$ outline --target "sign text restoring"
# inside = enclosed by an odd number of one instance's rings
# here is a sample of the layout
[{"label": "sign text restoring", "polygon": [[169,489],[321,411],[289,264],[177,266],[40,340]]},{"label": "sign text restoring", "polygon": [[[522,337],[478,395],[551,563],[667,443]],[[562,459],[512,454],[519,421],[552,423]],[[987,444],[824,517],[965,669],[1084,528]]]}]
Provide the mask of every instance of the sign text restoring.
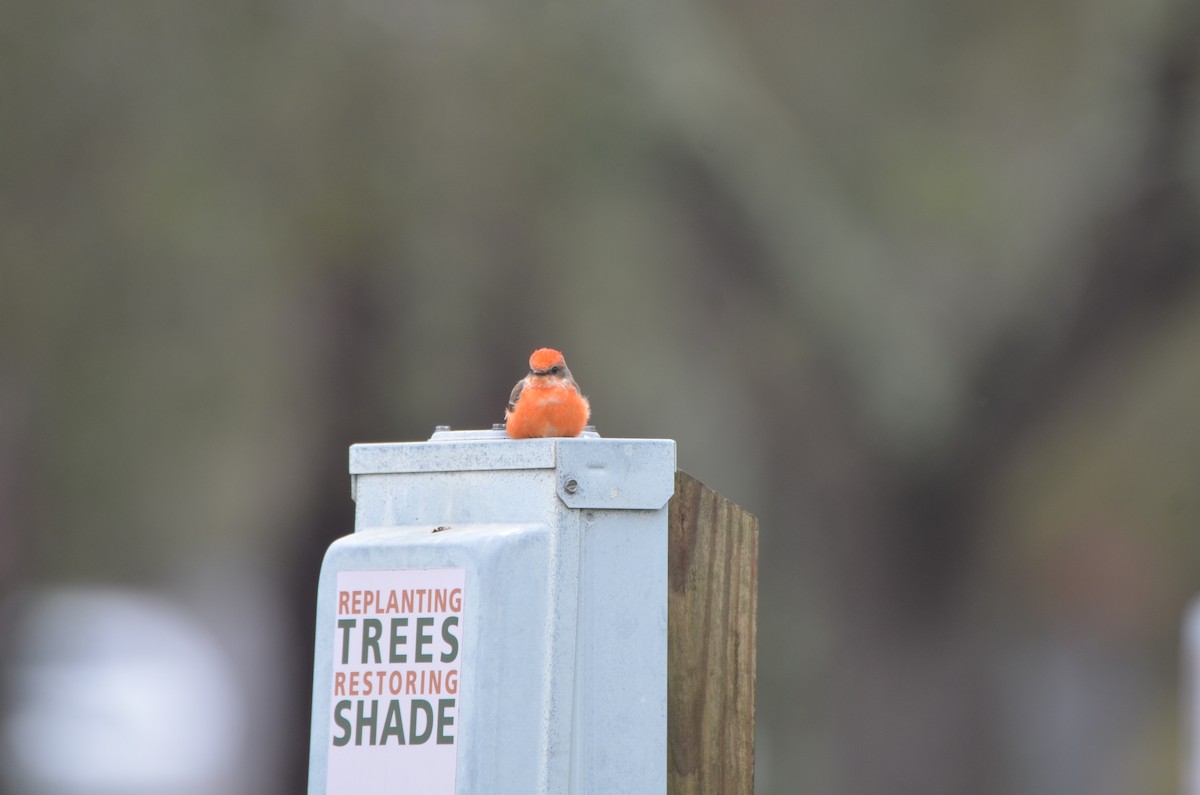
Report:
[{"label": "sign text restoring", "polygon": [[464,569],[408,569],[384,571],[339,571],[337,578],[328,771],[328,792],[361,795],[386,792],[454,793],[458,741],[457,728],[462,651],[465,579]]}]

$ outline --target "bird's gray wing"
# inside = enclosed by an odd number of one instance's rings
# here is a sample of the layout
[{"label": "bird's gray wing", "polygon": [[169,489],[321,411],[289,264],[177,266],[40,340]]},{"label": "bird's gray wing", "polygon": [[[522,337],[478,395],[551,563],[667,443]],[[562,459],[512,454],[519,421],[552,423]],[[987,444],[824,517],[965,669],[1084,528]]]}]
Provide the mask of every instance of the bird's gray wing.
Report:
[{"label": "bird's gray wing", "polygon": [[563,378],[578,392],[582,395],[582,391],[570,370],[564,364],[562,371]]},{"label": "bird's gray wing", "polygon": [[525,380],[521,379],[516,383],[511,392],[507,407],[507,411],[512,411],[519,399],[525,384]]}]

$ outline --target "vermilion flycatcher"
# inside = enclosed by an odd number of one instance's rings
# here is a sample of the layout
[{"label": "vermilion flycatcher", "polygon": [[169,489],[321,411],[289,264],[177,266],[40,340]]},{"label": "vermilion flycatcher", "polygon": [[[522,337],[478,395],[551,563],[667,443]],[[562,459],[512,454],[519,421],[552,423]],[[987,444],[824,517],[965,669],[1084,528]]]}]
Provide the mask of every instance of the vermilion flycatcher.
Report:
[{"label": "vermilion flycatcher", "polygon": [[566,364],[562,352],[549,348],[542,348],[533,352],[529,361],[530,373],[513,387],[505,413],[507,434],[514,439],[541,437],[574,437],[579,435],[587,424],[590,414],[589,402],[581,393]]}]

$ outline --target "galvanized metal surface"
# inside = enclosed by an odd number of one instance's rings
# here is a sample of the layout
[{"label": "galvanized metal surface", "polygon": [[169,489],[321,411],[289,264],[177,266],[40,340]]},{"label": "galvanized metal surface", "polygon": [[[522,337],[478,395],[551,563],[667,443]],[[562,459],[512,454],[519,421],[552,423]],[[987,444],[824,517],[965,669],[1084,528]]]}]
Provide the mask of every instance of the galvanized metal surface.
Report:
[{"label": "galvanized metal surface", "polygon": [[1200,795],[1200,598],[1196,598],[1190,605],[1183,622],[1183,667],[1184,719],[1186,728],[1184,762],[1184,791],[1186,795]]},{"label": "galvanized metal surface", "polygon": [[332,544],[320,580],[309,793],[324,793],[331,733],[331,683],[337,571],[459,568],[466,569],[456,791],[460,793],[662,793],[666,787],[667,575],[667,503],[673,490],[675,447],[674,441],[600,438],[509,440],[499,431],[439,431],[429,442],[352,446],[350,464],[356,498],[356,532]]},{"label": "galvanized metal surface", "polygon": [[608,440],[603,444],[585,440],[564,440],[557,448],[558,492],[563,502],[570,508],[659,509],[666,505],[674,490],[675,446],[672,441],[639,440],[637,444],[620,440]]}]

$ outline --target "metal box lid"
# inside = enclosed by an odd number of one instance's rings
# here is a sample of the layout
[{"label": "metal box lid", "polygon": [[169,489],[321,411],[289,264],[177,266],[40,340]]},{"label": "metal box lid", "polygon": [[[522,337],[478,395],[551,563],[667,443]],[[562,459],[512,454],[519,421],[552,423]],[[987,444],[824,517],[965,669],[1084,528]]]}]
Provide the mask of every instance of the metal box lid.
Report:
[{"label": "metal box lid", "polygon": [[578,509],[660,509],[673,495],[676,448],[674,440],[603,438],[589,431],[577,438],[510,439],[502,430],[438,430],[428,442],[356,444],[350,447],[349,470],[353,478],[366,475],[402,475],[437,472],[556,469],[557,492],[565,505]]}]

